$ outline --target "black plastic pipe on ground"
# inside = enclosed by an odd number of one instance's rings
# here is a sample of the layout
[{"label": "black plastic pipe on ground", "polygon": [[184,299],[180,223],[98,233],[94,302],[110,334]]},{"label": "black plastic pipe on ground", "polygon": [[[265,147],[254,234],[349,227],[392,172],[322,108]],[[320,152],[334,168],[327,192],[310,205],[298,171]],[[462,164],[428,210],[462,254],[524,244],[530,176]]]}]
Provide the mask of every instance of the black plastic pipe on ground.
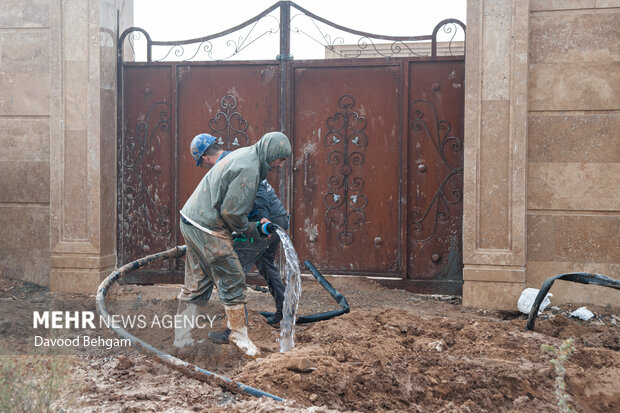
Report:
[{"label": "black plastic pipe on ground", "polygon": [[535,299],[529,314],[526,326],[526,330],[533,330],[535,325],[535,320],[538,314],[539,307],[553,284],[557,280],[571,281],[583,284],[591,284],[604,286],[616,289],[620,289],[620,281],[612,279],[602,274],[578,273],[566,273],[547,278],[541,287]]},{"label": "black plastic pipe on ground", "polygon": [[[221,386],[227,389],[234,390],[240,390],[248,394],[258,397],[268,397],[278,401],[283,401],[284,399],[268,393],[201,368],[166,353],[156,348],[142,340],[134,336],[126,330],[110,323],[110,329],[120,337],[128,339],[134,344],[136,344],[148,352],[154,354],[159,361],[184,374],[190,377],[205,381],[212,381]],[[182,257],[186,252],[186,246],[178,246],[171,249],[135,260],[114,271],[102,281],[97,290],[96,301],[97,310],[101,316],[108,320],[110,319],[110,315],[106,307],[105,299],[109,288],[119,279],[128,273],[151,263],[167,259]]]},{"label": "black plastic pipe on ground", "polygon": [[[346,313],[350,312],[350,308],[345,297],[332,286],[316,268],[308,259],[303,263],[311,272],[313,276],[337,302],[342,309],[313,314],[299,317],[296,322],[296,324],[303,324],[327,320]],[[262,316],[269,317],[273,316],[273,313],[269,312],[259,312]]]}]

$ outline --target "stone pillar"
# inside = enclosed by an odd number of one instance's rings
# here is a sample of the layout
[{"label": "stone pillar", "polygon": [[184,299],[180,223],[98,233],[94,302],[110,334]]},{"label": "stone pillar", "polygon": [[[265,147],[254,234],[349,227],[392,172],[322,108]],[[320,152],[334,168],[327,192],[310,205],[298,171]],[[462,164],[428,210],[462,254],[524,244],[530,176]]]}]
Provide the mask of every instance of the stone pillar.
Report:
[{"label": "stone pillar", "polygon": [[115,237],[116,193],[116,69],[117,4],[125,4],[114,0],[51,0],[50,5],[51,51],[50,176],[50,244],[51,262],[50,285],[52,290],[66,292],[80,292],[94,294],[99,283],[116,265]]},{"label": "stone pillar", "polygon": [[514,309],[520,293],[525,286],[526,244],[527,115],[528,69],[528,36],[529,0],[468,0],[466,49],[465,140],[463,238],[464,270],[463,305],[483,308]]}]

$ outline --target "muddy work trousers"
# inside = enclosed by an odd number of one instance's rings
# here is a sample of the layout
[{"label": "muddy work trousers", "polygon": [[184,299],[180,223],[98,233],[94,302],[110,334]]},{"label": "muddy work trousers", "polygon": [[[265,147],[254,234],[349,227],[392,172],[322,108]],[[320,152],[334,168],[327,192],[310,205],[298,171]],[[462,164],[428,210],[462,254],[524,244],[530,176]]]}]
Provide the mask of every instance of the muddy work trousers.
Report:
[{"label": "muddy work trousers", "polygon": [[[244,271],[247,274],[255,264],[259,273],[263,276],[274,299],[276,308],[276,315],[281,316],[284,300],[284,292],[285,288],[281,278],[279,268],[275,261],[277,256],[280,239],[277,234],[274,234],[267,239],[254,240],[254,242],[247,241],[241,242],[234,242],[234,249],[238,256]],[[288,229],[288,217],[274,218],[272,221],[284,229]]]},{"label": "muddy work trousers", "polygon": [[246,285],[244,272],[237,255],[233,249],[232,240],[224,239],[210,235],[191,225],[180,222],[181,232],[185,240],[187,247],[185,258],[185,282],[178,297],[179,301],[194,301],[202,304],[207,302],[211,295],[214,285],[217,286],[218,294],[221,302],[225,305],[229,306],[246,303]]}]

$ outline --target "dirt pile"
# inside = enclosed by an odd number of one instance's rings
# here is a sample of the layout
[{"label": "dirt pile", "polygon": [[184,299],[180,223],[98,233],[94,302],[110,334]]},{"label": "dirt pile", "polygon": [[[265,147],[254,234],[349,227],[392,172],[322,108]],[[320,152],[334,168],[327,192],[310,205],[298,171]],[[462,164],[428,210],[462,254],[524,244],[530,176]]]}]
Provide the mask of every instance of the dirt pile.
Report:
[{"label": "dirt pile", "polygon": [[[558,346],[569,337],[574,338],[576,349],[565,364],[567,389],[576,412],[608,412],[620,410],[620,308],[587,306],[597,317],[587,323],[566,316],[578,305],[549,309],[537,319],[535,332],[525,332],[526,315],[504,313],[461,307],[459,297],[428,297],[385,288],[365,279],[328,277],[329,281],[346,297],[351,307],[351,313],[327,321],[297,326],[294,351],[279,354],[278,331],[268,326],[257,310],[272,310],[273,302],[269,294],[249,291],[250,335],[266,357],[251,361],[244,360],[231,345],[215,345],[204,341],[186,349],[173,351],[175,355],[206,369],[287,399],[284,403],[229,392],[187,377],[160,364],[145,354],[111,355],[105,352],[73,356],[68,385],[61,390],[57,406],[67,411],[257,411],[294,411],[317,412],[340,411],[486,412],[544,412],[557,410],[552,355],[540,349],[543,344]],[[152,311],[175,314],[177,286],[120,286],[109,295],[129,300],[134,296],[153,303]],[[28,305],[62,297],[31,285],[0,283],[0,298]],[[337,308],[335,302],[317,283],[304,279],[300,311],[303,315]],[[145,329],[134,333],[146,341],[161,348],[170,347],[173,337],[171,330]],[[19,334],[17,320],[13,320],[2,338]],[[224,328],[221,318],[215,321],[214,329]]]},{"label": "dirt pile", "polygon": [[[540,349],[542,344],[560,345],[563,333],[578,338],[578,349],[567,364],[568,391],[578,411],[613,411],[620,407],[620,355],[618,351],[618,329],[595,331],[562,317],[540,322],[540,332],[525,332],[523,320],[473,319],[453,319],[446,317],[420,317],[408,311],[390,309],[377,311],[359,310],[330,322],[312,325],[297,335],[297,349],[290,353],[270,355],[266,358],[245,365],[236,377],[240,381],[295,400],[304,406],[321,405],[340,410],[374,411],[378,410],[411,411],[553,411],[556,407],[554,388],[555,371],[550,361],[551,356]],[[316,371],[299,373],[287,368],[287,358],[304,358],[317,365]],[[541,332],[554,329],[557,335],[549,336]]]}]

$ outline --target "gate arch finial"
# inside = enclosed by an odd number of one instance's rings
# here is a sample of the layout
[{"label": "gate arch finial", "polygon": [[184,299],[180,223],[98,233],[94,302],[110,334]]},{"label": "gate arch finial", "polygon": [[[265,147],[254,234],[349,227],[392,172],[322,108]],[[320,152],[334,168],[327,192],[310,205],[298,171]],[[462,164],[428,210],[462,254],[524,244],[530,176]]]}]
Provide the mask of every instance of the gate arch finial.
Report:
[{"label": "gate arch finial", "polygon": [[[460,21],[459,19],[446,19],[438,23],[433,30],[432,34],[431,57],[437,57],[437,34],[442,27],[444,28],[444,32],[449,33],[452,31],[452,28],[447,26],[450,24],[459,25],[462,29],[465,34],[466,29],[465,24]],[[451,39],[450,38],[449,48],[451,51],[451,46],[455,36],[456,36],[456,29],[453,35]],[[445,28],[448,27],[448,29]]]},{"label": "gate arch finial", "polygon": [[[124,43],[125,39],[130,34],[136,32],[144,34],[147,42],[147,63],[152,61],[151,47],[153,43],[150,36],[146,30],[137,26],[133,26],[123,31],[123,33],[119,36],[119,40],[117,44],[117,53],[119,62],[123,62],[124,57],[123,48]],[[130,40],[130,45],[133,50],[133,45]]]}]

